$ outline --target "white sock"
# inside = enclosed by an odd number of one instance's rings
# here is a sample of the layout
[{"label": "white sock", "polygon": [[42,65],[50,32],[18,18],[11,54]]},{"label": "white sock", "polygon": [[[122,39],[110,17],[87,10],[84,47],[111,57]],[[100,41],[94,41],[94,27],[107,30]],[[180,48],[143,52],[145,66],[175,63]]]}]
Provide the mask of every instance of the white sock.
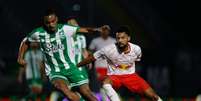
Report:
[{"label": "white sock", "polygon": [[156,101],[163,101],[158,95],[158,100]]},{"label": "white sock", "polygon": [[104,89],[102,88],[100,88],[100,90],[101,96],[103,101],[108,101],[107,98],[108,98],[106,93]]},{"label": "white sock", "polygon": [[103,84],[103,88],[105,91],[105,92],[111,101],[120,101],[120,99],[118,95],[114,89],[112,88],[111,84]]}]

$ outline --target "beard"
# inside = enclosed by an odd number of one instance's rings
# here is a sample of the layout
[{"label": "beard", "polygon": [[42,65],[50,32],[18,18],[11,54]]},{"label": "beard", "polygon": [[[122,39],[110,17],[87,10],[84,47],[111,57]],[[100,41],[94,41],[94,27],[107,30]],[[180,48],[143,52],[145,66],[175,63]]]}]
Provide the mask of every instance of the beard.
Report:
[{"label": "beard", "polygon": [[127,46],[127,45],[120,43],[118,43],[118,48],[121,50],[125,49]]}]

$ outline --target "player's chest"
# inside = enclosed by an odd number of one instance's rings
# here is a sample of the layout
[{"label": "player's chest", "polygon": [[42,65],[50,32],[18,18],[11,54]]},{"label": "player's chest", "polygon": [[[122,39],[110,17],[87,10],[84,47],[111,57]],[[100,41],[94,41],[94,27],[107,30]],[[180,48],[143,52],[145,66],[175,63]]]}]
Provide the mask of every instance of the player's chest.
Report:
[{"label": "player's chest", "polygon": [[109,57],[110,59],[111,60],[115,63],[129,63],[129,64],[134,62],[137,58],[136,54],[134,53],[127,53],[127,54],[115,52],[116,53],[110,53],[112,54],[108,55],[108,59]]},{"label": "player's chest", "polygon": [[43,50],[47,51],[45,52],[51,52],[49,51],[56,52],[59,50],[64,50],[65,45],[67,45],[67,40],[68,40],[66,36],[64,34],[60,33],[57,33],[53,35],[49,35],[47,34],[45,35],[40,37],[41,47],[42,45]]}]

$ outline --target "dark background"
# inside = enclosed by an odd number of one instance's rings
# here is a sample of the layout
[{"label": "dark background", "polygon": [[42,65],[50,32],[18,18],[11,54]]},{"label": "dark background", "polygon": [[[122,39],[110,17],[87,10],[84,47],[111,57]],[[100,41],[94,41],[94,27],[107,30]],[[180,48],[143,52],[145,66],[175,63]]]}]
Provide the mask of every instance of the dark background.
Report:
[{"label": "dark background", "polygon": [[[19,95],[21,90],[16,80],[18,69],[19,69],[16,61],[19,45],[24,36],[35,28],[41,25],[41,19],[44,10],[50,6],[54,6],[57,10],[60,18],[60,22],[64,22],[69,16],[77,16],[81,26],[100,26],[106,24],[110,25],[113,31],[121,25],[129,25],[132,30],[132,42],[141,46],[143,54],[142,61],[137,66],[141,75],[149,82],[159,95],[163,96],[182,97],[190,97],[197,96],[201,91],[201,52],[200,25],[201,1],[195,0],[185,1],[187,0],[0,0],[0,27],[1,31],[0,44],[0,95],[4,96],[11,95]],[[98,35],[87,35],[87,44],[90,40]],[[114,36],[113,32],[112,36]]]}]

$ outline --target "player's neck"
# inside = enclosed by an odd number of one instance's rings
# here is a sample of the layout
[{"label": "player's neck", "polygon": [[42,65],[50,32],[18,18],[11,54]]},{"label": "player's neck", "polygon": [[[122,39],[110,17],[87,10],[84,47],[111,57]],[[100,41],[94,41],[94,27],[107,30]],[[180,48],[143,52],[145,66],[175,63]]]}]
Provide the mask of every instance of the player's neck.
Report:
[{"label": "player's neck", "polygon": [[128,43],[125,47],[121,48],[120,49],[121,53],[122,53],[126,54],[130,52],[130,45]]},{"label": "player's neck", "polygon": [[108,38],[108,36],[102,36],[103,41],[104,40],[107,40]]}]

